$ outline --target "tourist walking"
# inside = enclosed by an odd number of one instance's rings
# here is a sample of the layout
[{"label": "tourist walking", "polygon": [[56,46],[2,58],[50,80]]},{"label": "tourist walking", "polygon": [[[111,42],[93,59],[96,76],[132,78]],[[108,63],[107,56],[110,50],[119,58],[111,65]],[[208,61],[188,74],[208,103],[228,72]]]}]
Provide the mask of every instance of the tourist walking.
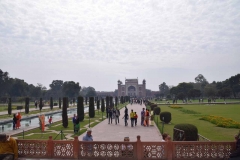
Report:
[{"label": "tourist walking", "polygon": [[131,127],[135,126],[134,125],[134,113],[132,109],[130,114],[131,122]]},{"label": "tourist walking", "polygon": [[129,118],[129,117],[128,113],[125,113],[122,119],[124,119],[125,125],[126,127],[128,124],[128,122],[127,122]]},{"label": "tourist walking", "polygon": [[49,124],[49,128],[51,126],[52,122],[52,116],[50,116],[50,118],[48,120]]},{"label": "tourist walking", "polygon": [[108,120],[109,120],[108,124],[110,124],[110,121],[112,125],[112,116],[113,112],[112,108],[109,108],[108,111]]},{"label": "tourist walking", "polygon": [[119,120],[120,112],[118,108],[116,108],[115,113],[115,124],[119,123]]},{"label": "tourist walking", "polygon": [[145,116],[145,124],[146,122],[145,126],[149,126],[149,118],[150,116],[149,111],[150,110],[146,109]]},{"label": "tourist walking", "polygon": [[138,116],[136,112],[134,112],[134,116],[135,126],[137,125],[137,120]]},{"label": "tourist walking", "polygon": [[141,115],[141,125],[143,126],[144,125],[145,115],[145,108],[142,108]]}]

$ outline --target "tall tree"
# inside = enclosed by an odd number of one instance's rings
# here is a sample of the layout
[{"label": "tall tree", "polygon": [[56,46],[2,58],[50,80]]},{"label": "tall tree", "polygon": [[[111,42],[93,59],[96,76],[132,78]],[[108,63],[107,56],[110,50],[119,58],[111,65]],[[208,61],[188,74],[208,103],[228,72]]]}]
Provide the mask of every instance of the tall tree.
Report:
[{"label": "tall tree", "polygon": [[200,97],[201,95],[201,91],[197,89],[192,89],[188,91],[188,97],[193,98],[193,99],[197,97]]},{"label": "tall tree", "polygon": [[25,113],[28,114],[29,112],[29,98],[27,96],[25,99]]},{"label": "tall tree", "polygon": [[97,100],[97,108],[99,114],[100,104],[100,100]]},{"label": "tall tree", "polygon": [[63,86],[62,91],[65,96],[72,98],[78,96],[81,86],[80,88],[79,83],[76,83],[72,81],[67,81],[63,83]]},{"label": "tall tree", "polygon": [[[203,93],[203,90],[204,88],[208,83],[207,79],[202,74],[199,74],[197,77],[195,77],[195,81],[196,83],[200,83],[201,84],[201,91],[202,91],[202,93]],[[202,95],[203,95],[203,94]]]},{"label": "tall tree", "polygon": [[101,100],[101,111],[104,112],[105,110],[105,105],[103,97]]},{"label": "tall tree", "polygon": [[106,106],[107,108],[110,107],[109,98],[109,96],[107,96],[106,99]]},{"label": "tall tree", "polygon": [[213,87],[208,86],[210,87],[205,87],[204,90],[205,95],[210,98],[212,98],[216,96],[217,92],[217,90]]},{"label": "tall tree", "polygon": [[162,93],[164,97],[165,96],[169,93],[169,88],[164,81],[163,83],[159,85],[159,89],[161,95]]},{"label": "tall tree", "polygon": [[43,105],[42,98],[40,98],[39,108],[41,112]]},{"label": "tall tree", "polygon": [[59,99],[59,109],[61,109],[61,96]]},{"label": "tall tree", "polygon": [[49,85],[50,89],[51,90],[49,90],[55,99],[58,97],[61,97],[62,95],[63,81],[61,80],[53,80],[51,84]]},{"label": "tall tree", "polygon": [[11,98],[8,98],[8,114],[11,115],[12,113],[12,107]]},{"label": "tall tree", "polygon": [[118,104],[118,97],[116,95],[115,100],[115,106],[119,105]]},{"label": "tall tree", "polygon": [[53,107],[53,98],[51,96],[50,101],[50,108],[52,111]]},{"label": "tall tree", "polygon": [[79,96],[77,100],[77,114],[79,118],[79,121],[83,121],[84,119],[84,108],[83,97],[81,96]]},{"label": "tall tree", "polygon": [[94,118],[95,117],[95,113],[94,102],[94,97],[90,97],[89,100],[89,116],[90,118]]},{"label": "tall tree", "polygon": [[63,101],[62,114],[62,123],[64,128],[67,128],[68,126],[68,122],[67,107],[67,97],[63,97]]}]

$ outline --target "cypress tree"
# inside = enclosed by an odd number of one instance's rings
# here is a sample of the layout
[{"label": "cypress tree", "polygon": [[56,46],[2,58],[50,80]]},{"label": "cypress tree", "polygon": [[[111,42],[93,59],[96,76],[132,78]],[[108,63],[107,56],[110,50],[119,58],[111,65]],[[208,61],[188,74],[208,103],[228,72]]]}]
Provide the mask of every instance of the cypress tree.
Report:
[{"label": "cypress tree", "polygon": [[29,98],[27,96],[25,99],[25,113],[28,114],[29,112]]},{"label": "cypress tree", "polygon": [[90,97],[89,102],[89,116],[90,118],[94,118],[95,116],[94,102],[94,97]]},{"label": "cypress tree", "polygon": [[100,100],[97,100],[97,108],[99,114],[100,104]]},{"label": "cypress tree", "polygon": [[53,98],[51,96],[50,101],[50,108],[52,111],[53,107]]},{"label": "cypress tree", "polygon": [[67,97],[64,97],[63,100],[62,115],[62,123],[64,128],[67,128],[68,126],[68,122],[67,107]]},{"label": "cypress tree", "polygon": [[61,98],[59,98],[59,109],[61,109]]},{"label": "cypress tree", "polygon": [[9,98],[8,101],[8,114],[11,115],[12,113],[12,109],[11,98]]},{"label": "cypress tree", "polygon": [[41,112],[43,105],[42,98],[40,98],[39,108]]},{"label": "cypress tree", "polygon": [[87,105],[87,102],[88,98],[86,96],[85,98],[85,105]]},{"label": "cypress tree", "polygon": [[116,95],[115,100],[115,106],[119,105],[118,104],[118,99]]},{"label": "cypress tree", "polygon": [[113,102],[113,98],[114,97],[110,96],[110,107],[114,107]]},{"label": "cypress tree", "polygon": [[109,105],[109,96],[107,96],[106,99],[106,106],[108,109]]},{"label": "cypress tree", "polygon": [[77,98],[77,114],[79,118],[79,121],[83,121],[84,119],[84,104],[83,99],[84,101],[83,96],[82,98],[81,96]]},{"label": "cypress tree", "polygon": [[68,109],[69,107],[69,100],[67,96],[66,98],[66,103]]},{"label": "cypress tree", "polygon": [[104,100],[102,97],[101,102],[101,111],[104,112],[105,111],[105,107]]}]

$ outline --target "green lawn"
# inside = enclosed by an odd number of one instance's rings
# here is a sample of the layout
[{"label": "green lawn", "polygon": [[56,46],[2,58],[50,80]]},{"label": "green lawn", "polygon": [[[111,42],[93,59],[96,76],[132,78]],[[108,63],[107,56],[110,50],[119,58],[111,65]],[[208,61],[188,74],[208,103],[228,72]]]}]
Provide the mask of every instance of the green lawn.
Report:
[{"label": "green lawn", "polygon": [[[226,99],[225,101],[228,102],[240,102],[240,99]],[[165,100],[160,101],[158,100],[159,101],[151,100],[151,102],[156,103],[163,103],[164,104],[168,102]],[[216,101],[217,103],[220,102],[224,102],[224,100],[225,99],[216,99],[215,103]],[[194,99],[196,100],[191,100],[193,104],[194,103],[199,103],[199,99]],[[208,102],[208,99],[206,98],[205,97],[203,102],[206,103]],[[181,103],[182,103],[182,100],[179,100],[176,102]],[[174,100],[169,100],[169,103],[172,103],[173,101]]]},{"label": "green lawn", "polygon": [[[230,118],[240,123],[240,105],[238,104],[228,104],[224,105],[185,105],[187,106],[181,105],[182,109],[174,109],[167,106],[169,105],[160,105],[161,111],[161,112],[165,111],[169,111],[172,115],[172,119],[171,124],[165,124],[164,127],[164,132],[171,134],[169,135],[173,135],[173,129],[176,124],[183,123],[189,123],[195,125],[198,129],[199,134],[213,141],[230,141],[234,140],[234,135],[238,133],[240,129],[228,128],[216,127],[216,125],[206,121],[200,120],[198,119],[204,115],[210,115],[221,116],[225,118]],[[162,128],[162,125],[163,124],[159,123],[158,126],[161,132]],[[159,118],[159,116],[154,117]],[[160,122],[159,119],[157,121]]]}]

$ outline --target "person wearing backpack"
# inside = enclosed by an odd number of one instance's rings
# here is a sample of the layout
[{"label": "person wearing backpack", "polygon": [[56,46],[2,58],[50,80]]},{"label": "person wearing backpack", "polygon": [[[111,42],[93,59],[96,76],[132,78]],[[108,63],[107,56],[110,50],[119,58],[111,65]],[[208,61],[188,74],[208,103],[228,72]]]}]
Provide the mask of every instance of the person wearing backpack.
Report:
[{"label": "person wearing backpack", "polygon": [[116,108],[115,113],[115,122],[116,124],[120,122],[119,121],[120,112],[118,108]]}]

